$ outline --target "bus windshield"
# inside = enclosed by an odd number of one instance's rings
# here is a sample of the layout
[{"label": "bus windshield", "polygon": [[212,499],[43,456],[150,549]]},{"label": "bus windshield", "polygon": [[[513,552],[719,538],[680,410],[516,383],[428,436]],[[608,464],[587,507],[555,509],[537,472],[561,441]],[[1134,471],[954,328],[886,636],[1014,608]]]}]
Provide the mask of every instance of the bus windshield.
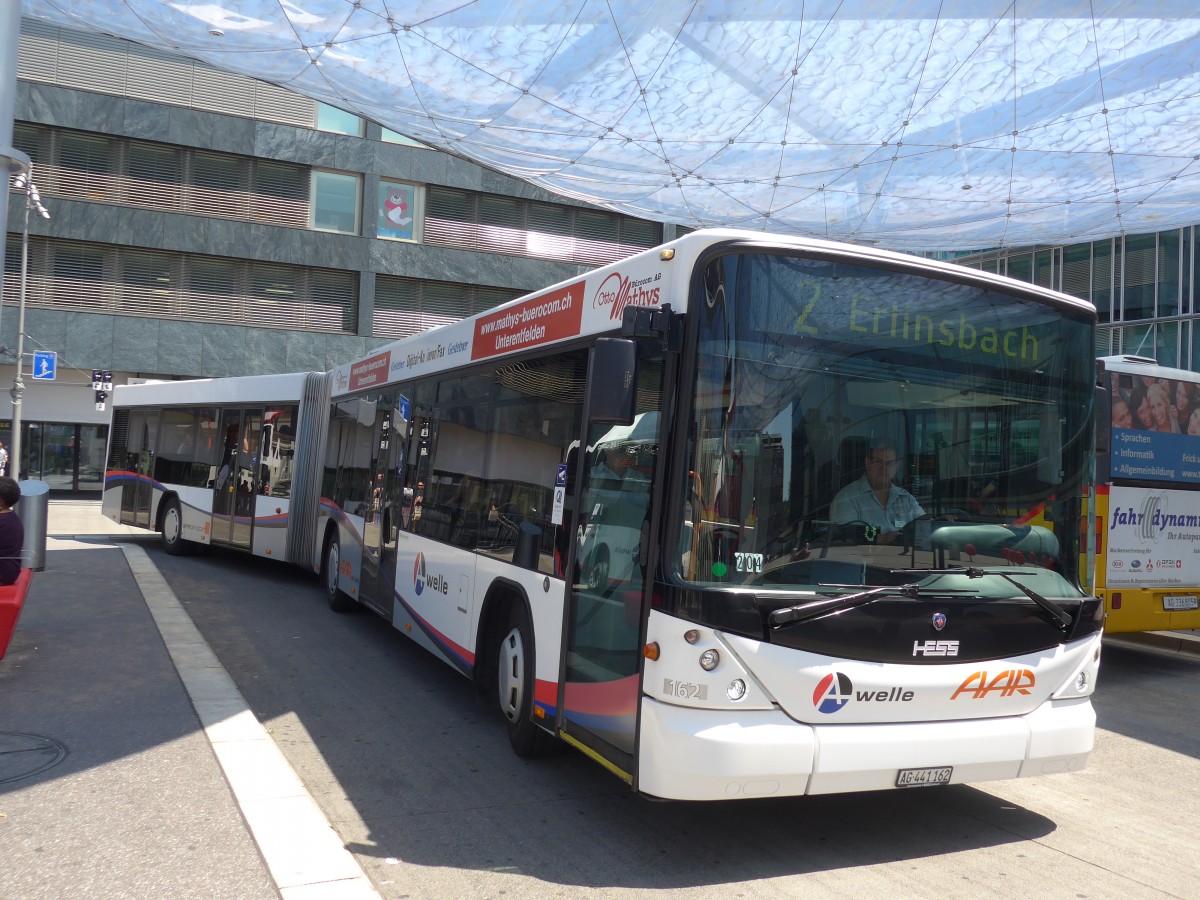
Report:
[{"label": "bus windshield", "polygon": [[[726,254],[706,263],[696,299],[698,349],[675,573],[688,584],[786,590],[909,583],[950,577],[918,573],[953,568],[1001,569],[1041,593],[1077,598],[1082,499],[1085,495],[1092,424],[1091,333],[1085,312],[971,282],[966,272],[960,281],[831,260],[752,252]],[[998,576],[971,585],[983,594],[1012,595],[1013,585]]]}]

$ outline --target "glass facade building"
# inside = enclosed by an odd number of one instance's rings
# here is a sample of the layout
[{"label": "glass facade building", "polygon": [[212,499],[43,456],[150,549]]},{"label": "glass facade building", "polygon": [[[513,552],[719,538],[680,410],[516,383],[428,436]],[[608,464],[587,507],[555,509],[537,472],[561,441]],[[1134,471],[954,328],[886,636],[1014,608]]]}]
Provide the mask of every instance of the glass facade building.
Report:
[{"label": "glass facade building", "polygon": [[1097,307],[1100,325],[1097,335],[1097,356],[1126,354],[1155,358],[1163,365],[1200,371],[1200,314],[1196,296],[1200,273],[1200,263],[1196,251],[1197,225],[1149,234],[1127,235],[1088,243],[983,252],[953,256],[956,263],[1001,274],[1051,288],[1092,301]]}]

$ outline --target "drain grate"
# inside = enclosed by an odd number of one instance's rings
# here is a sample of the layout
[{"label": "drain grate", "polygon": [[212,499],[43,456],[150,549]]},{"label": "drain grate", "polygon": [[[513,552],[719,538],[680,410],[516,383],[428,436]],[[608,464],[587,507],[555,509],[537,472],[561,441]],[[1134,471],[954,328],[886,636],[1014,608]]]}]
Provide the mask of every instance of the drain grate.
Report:
[{"label": "drain grate", "polygon": [[67,747],[55,739],[28,733],[0,732],[0,785],[18,781],[41,773],[61,763],[68,755]]}]

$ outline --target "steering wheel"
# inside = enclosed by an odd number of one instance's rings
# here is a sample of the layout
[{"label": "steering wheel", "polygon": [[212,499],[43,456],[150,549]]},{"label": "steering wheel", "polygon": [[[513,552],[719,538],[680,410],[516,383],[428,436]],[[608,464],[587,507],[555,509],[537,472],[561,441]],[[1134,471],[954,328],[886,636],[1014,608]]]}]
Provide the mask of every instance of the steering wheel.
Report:
[{"label": "steering wheel", "polygon": [[835,537],[839,540],[851,543],[874,543],[882,528],[862,520],[854,519],[835,525]]}]

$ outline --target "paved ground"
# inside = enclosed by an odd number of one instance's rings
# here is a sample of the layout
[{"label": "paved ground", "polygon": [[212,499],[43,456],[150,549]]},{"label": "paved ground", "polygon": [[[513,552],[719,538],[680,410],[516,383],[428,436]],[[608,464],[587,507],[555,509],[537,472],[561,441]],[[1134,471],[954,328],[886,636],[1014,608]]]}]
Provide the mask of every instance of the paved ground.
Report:
[{"label": "paved ground", "polygon": [[107,522],[94,502],[50,501],[45,569],[37,574],[7,654],[0,667],[0,897],[204,897],[367,898],[377,894],[244,701],[138,543],[146,533]]},{"label": "paved ground", "polygon": [[[0,671],[0,897],[284,897],[289,899],[377,897],[375,890],[254,715],[140,545],[155,536],[105,521],[96,502],[52,500],[49,507],[46,568],[35,575],[29,599]],[[1200,652],[1200,635],[1175,633],[1147,639],[1179,652]]]}]

